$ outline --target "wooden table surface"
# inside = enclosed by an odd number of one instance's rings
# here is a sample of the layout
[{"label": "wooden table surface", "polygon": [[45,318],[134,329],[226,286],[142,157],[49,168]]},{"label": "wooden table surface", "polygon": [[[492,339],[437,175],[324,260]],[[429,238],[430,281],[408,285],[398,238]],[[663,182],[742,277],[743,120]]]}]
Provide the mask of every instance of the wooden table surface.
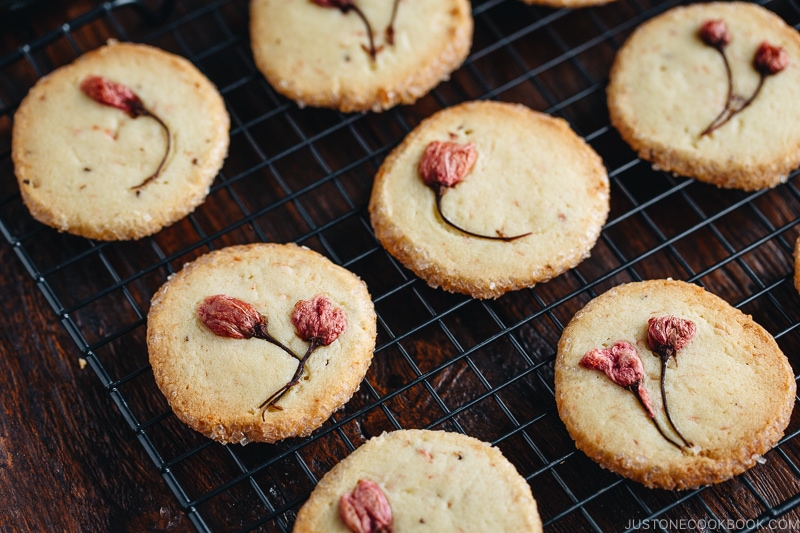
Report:
[{"label": "wooden table surface", "polygon": [[[164,33],[129,8],[110,9],[100,25],[63,26],[101,4],[91,0],[41,1],[19,12],[0,14],[0,59],[12,57],[0,74],[0,146],[0,220],[8,226],[12,243],[0,242],[0,527],[1,531],[192,531],[196,529],[142,444],[143,439],[165,456],[161,469],[178,480],[210,530],[285,530],[316,479],[367,437],[393,427],[430,427],[463,431],[498,445],[530,482],[548,531],[623,531],[644,518],[659,532],[687,529],[655,519],[703,519],[731,530],[768,531],[767,519],[800,519],[800,420],[795,412],[784,442],[751,472],[707,490],[680,493],[647,490],[603,471],[575,450],[554,412],[552,362],[561,328],[589,298],[625,281],[670,276],[699,283],[756,317],[776,338],[797,372],[800,367],[800,297],[794,287],[792,250],[798,231],[800,204],[796,173],[787,185],[753,194],[720,190],[657,172],[637,159],[609,126],[602,88],[615,51],[637,22],[679,2],[627,0],[577,13],[525,6],[516,0],[475,0],[476,30],[472,58],[453,78],[417,104],[380,115],[344,116],[328,111],[301,109],[275,95],[253,69],[247,51],[247,0],[179,2]],[[368,281],[381,320],[376,358],[361,391],[315,440],[228,448],[208,444],[171,418],[148,373],[143,324],[149,298],[172,270],[210,248],[256,240],[297,241],[335,257]],[[389,150],[421,119],[446,105],[482,97],[519,102],[566,118],[603,156],[612,178],[612,214],[592,257],[575,270],[538,287],[482,303],[429,288],[393,262],[370,236],[365,209],[374,172]],[[23,211],[9,159],[11,112],[40,73],[55,67],[110,37],[152,35],[157,45],[193,56],[223,93],[232,115],[231,155],[206,204],[189,218],[142,242],[100,246],[41,227]],[[766,5],[800,25],[800,8],[794,0],[774,0]],[[281,514],[261,525],[267,501]],[[33,49],[19,48],[55,32],[56,38]],[[92,366],[97,365],[114,386],[104,387]],[[196,20],[185,18],[209,6]]]},{"label": "wooden table surface", "polygon": [[0,247],[2,310],[3,322],[0,346],[0,406],[0,499],[0,531],[193,531],[167,487],[91,370],[80,366],[74,343],[54,317],[45,299],[7,244]]}]

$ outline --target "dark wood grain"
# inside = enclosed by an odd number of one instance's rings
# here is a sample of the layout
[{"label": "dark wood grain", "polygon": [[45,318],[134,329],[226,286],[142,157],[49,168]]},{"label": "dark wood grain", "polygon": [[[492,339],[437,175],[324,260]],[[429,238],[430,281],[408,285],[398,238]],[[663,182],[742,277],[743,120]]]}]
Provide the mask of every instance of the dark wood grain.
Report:
[{"label": "dark wood grain", "polygon": [[[0,335],[0,502],[0,531],[16,532],[141,531],[189,531],[194,529],[175,503],[172,495],[90,367],[82,367],[74,344],[10,246],[4,242],[0,247],[0,315],[2,319]],[[15,13],[0,13],[0,58],[85,12],[98,2],[83,0],[68,2],[42,2]]]},{"label": "dark wood grain", "polygon": [[81,368],[74,344],[52,314],[47,303],[8,245],[0,247],[0,264],[4,265],[0,286],[3,322],[0,346],[0,489],[0,531],[188,531],[189,524],[175,504],[166,486],[89,368]]}]

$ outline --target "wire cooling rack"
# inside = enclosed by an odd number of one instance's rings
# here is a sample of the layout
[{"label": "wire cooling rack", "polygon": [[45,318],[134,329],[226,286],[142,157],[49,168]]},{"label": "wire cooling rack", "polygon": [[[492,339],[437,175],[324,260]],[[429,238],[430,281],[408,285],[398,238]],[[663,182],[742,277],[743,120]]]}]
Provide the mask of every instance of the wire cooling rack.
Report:
[{"label": "wire cooling rack", "polygon": [[[618,47],[639,23],[679,3],[622,0],[600,7],[570,11],[528,6],[517,0],[474,0],[475,38],[470,57],[451,79],[415,104],[379,114],[342,114],[331,110],[302,109],[275,93],[254,67],[249,47],[247,0],[166,2],[171,11],[163,20],[137,2],[109,2],[0,60],[0,229],[76,344],[76,356],[87,360],[194,526],[200,531],[291,531],[295,514],[322,475],[372,435],[399,428],[432,428],[464,432],[498,446],[530,483],[547,531],[624,531],[639,528],[669,531],[696,526],[694,530],[789,530],[800,517],[800,423],[795,415],[780,445],[752,470],[718,486],[683,492],[649,490],[599,468],[576,449],[556,415],[552,366],[562,326],[591,298],[624,281],[670,277],[700,284],[748,313],[773,334],[795,368],[800,368],[800,298],[792,283],[793,248],[800,209],[797,173],[776,189],[751,193],[723,190],[656,171],[636,157],[609,125],[604,93],[609,67]],[[148,362],[145,333],[150,298],[171,272],[211,249],[256,241],[297,242],[318,251],[364,278],[372,294],[380,320],[375,359],[357,395],[310,437],[272,444],[221,446],[188,429],[175,418],[155,384]],[[366,209],[374,174],[385,156],[419,121],[439,109],[474,98],[517,102],[564,118],[602,155],[612,180],[611,214],[590,259],[555,280],[487,302],[429,288],[389,256],[373,238]],[[232,119],[230,154],[205,203],[187,218],[153,236],[136,242],[102,243],[58,233],[33,221],[21,202],[10,158],[10,131],[16,106],[37,79],[110,38],[150,43],[189,58],[221,89]],[[800,23],[800,5],[795,0],[761,2],[797,28]]]}]

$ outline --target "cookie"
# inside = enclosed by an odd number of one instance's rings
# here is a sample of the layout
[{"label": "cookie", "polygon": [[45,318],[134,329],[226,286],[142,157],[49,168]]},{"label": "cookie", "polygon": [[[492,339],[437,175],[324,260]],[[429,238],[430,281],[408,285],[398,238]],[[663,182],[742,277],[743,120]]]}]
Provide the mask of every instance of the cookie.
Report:
[{"label": "cookie", "polygon": [[[164,284],[154,296],[148,316],[147,344],[155,381],[179,419],[202,434],[223,443],[272,442],[294,436],[306,436],[325,422],[335,410],[344,405],[358,388],[370,365],[376,340],[376,315],[366,285],[354,274],[313,251],[299,246],[261,243],[228,247],[205,255],[188,264]],[[282,395],[278,395],[296,375],[299,380]],[[271,405],[263,405],[269,397],[275,400]],[[304,366],[299,361],[309,353]]]},{"label": "cookie", "polygon": [[[508,291],[528,287],[560,274],[585,259],[594,245],[609,212],[609,181],[600,156],[561,119],[546,115],[517,104],[485,101],[466,103],[442,110],[420,123],[386,159],[376,176],[369,206],[372,225],[379,242],[399,261],[432,286],[481,298],[495,298]],[[438,185],[426,184],[424,175],[431,168],[448,181],[459,156],[464,158],[459,182],[439,192]]]},{"label": "cookie", "polygon": [[443,0],[435,2],[424,0],[357,0],[353,2],[334,0],[252,0],[250,7],[251,46],[257,67],[276,90],[301,105],[336,108],[344,112],[385,110],[399,104],[411,104],[427,93],[459,67],[467,56],[472,43],[473,23],[470,4],[467,0]]},{"label": "cookie", "polygon": [[[602,466],[651,488],[686,489],[724,481],[754,466],[778,442],[788,424],[794,405],[796,388],[793,371],[774,339],[747,315],[697,285],[672,280],[653,280],[619,285],[591,301],[567,325],[560,340],[555,365],[555,390],[558,412],[577,447]],[[662,375],[665,395],[660,394]],[[667,365],[662,373],[662,359]]]},{"label": "cookie", "polygon": [[227,155],[229,119],[223,100],[212,83],[186,59],[147,45],[111,42],[42,78],[33,86],[15,114],[12,135],[12,158],[23,201],[35,219],[60,231],[98,240],[131,240],[150,235],[186,216],[205,200],[210,186]]},{"label": "cookie", "polygon": [[370,439],[326,474],[298,513],[293,533],[327,533],[356,531],[348,528],[340,515],[342,504],[346,509],[366,503],[367,513],[381,521],[384,526],[388,520],[391,526],[387,531],[419,532],[443,531],[476,532],[542,532],[542,525],[530,486],[498,449],[472,437],[457,433],[427,430],[398,430]]},{"label": "cookie", "polygon": [[[800,34],[775,14],[756,4],[741,2],[712,2],[676,7],[639,26],[620,49],[611,69],[607,93],[611,123],[641,158],[652,163],[655,168],[726,188],[753,190],[773,187],[785,181],[791,171],[800,165],[800,55]],[[726,72],[726,60],[730,68],[730,86]]]}]

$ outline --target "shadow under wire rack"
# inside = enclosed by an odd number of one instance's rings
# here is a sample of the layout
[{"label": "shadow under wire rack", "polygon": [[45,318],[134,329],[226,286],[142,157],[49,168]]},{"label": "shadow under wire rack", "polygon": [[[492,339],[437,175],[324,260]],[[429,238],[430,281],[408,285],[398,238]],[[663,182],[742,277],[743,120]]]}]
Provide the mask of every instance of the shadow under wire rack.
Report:
[{"label": "shadow under wire rack", "polygon": [[[628,531],[648,523],[648,529],[670,531],[688,517],[727,531],[764,531],[770,520],[800,519],[800,422],[796,413],[781,443],[757,467],[721,485],[683,492],[650,490],[603,470],[575,449],[555,410],[552,366],[563,325],[593,297],[623,282],[670,277],[700,284],[752,316],[772,334],[796,370],[800,367],[800,297],[793,284],[793,246],[799,234],[800,193],[796,171],[784,186],[752,193],[724,190],[657,171],[637,157],[610,126],[604,97],[608,72],[617,49],[636,26],[681,1],[618,0],[604,6],[574,10],[529,6],[518,0],[474,0],[475,35],[470,57],[449,79],[415,104],[376,114],[344,114],[330,110],[301,108],[276,93],[255,68],[249,48],[247,0],[165,2],[159,14],[134,1],[107,2],[0,60],[0,229],[76,344],[194,526],[200,531],[291,531],[296,512],[325,473],[368,438],[397,428],[429,428],[463,432],[498,446],[530,483],[547,531]],[[375,301],[379,330],[375,358],[358,394],[310,437],[269,444],[224,447],[193,432],[175,418],[156,386],[148,362],[145,333],[150,298],[171,273],[212,248],[262,241],[296,242],[316,250],[364,278]],[[611,180],[611,213],[590,259],[552,281],[487,302],[432,289],[397,263],[374,239],[366,210],[373,178],[384,157],[420,120],[445,107],[477,98],[516,102],[566,119],[603,157]],[[36,80],[110,38],[149,43],[188,58],[220,88],[232,119],[230,153],[205,202],[192,215],[152,236],[135,242],[96,242],[56,232],[33,220],[21,202],[10,158],[11,128],[16,107]],[[800,4],[794,0],[760,1],[796,28],[800,25]]]}]

